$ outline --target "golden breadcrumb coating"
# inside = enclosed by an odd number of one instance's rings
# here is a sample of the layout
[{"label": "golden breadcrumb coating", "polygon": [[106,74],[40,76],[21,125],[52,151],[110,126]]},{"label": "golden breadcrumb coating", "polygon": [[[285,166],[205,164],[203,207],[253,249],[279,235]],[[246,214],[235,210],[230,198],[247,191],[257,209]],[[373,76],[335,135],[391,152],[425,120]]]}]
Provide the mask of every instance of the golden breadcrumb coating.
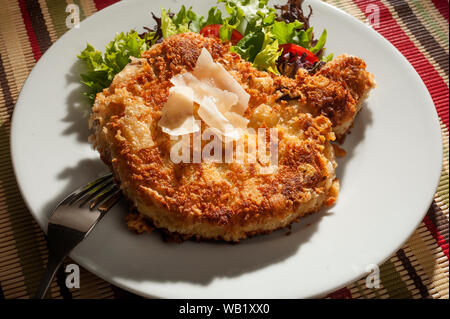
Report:
[{"label": "golden breadcrumb coating", "polygon": [[[323,205],[331,205],[336,201],[339,185],[335,175],[335,156],[331,141],[335,140],[334,130],[346,121],[353,121],[361,100],[373,85],[372,77],[364,70],[365,66],[361,59],[343,56],[330,63],[316,75],[310,76],[301,72],[293,79],[258,71],[219,41],[192,33],[171,36],[142,54],[142,58],[133,60],[114,80],[110,87],[97,95],[90,123],[95,132],[92,139],[104,162],[110,166],[123,191],[141,215],[128,217],[129,227],[141,232],[152,230],[143,224],[142,217],[151,220],[152,226],[187,237],[236,241],[255,234],[267,233],[290,224],[306,214],[318,211]],[[249,105],[244,116],[250,120],[249,128],[278,129],[278,168],[271,174],[261,174],[260,169],[264,166],[260,162],[176,164],[170,159],[170,149],[175,143],[158,125],[162,108],[166,103],[173,76],[193,70],[202,48],[207,48],[215,62],[219,62],[250,95]],[[333,64],[343,73],[333,72]]]}]

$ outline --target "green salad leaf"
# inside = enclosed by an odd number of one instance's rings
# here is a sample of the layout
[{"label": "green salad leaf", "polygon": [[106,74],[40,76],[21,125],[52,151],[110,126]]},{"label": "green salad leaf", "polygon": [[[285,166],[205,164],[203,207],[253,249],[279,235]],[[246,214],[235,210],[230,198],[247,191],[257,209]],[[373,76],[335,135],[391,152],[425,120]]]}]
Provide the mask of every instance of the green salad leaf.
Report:
[{"label": "green salad leaf", "polygon": [[194,32],[198,33],[204,26],[212,24],[223,24],[222,12],[215,7],[212,7],[209,11],[206,21],[204,16],[198,15],[193,11],[191,6],[188,10],[183,4],[178,13],[174,14],[161,8],[161,27],[163,38],[169,37],[173,35],[181,33]]},{"label": "green salad leaf", "polygon": [[333,59],[334,55],[333,53],[329,54],[328,56],[324,56],[321,61],[325,62],[329,62]]},{"label": "green salad leaf", "polygon": [[257,30],[274,22],[276,17],[276,9],[267,6],[268,0],[218,0],[218,3],[223,3],[227,12],[230,16],[224,19],[231,28],[231,29],[235,29],[244,35]]},{"label": "green salad leaf", "polygon": [[287,23],[283,21],[277,21],[273,23],[272,31],[274,35],[278,40],[280,44],[284,44],[291,43],[298,44],[301,40],[302,36],[302,32],[305,33],[303,29],[304,24],[298,21],[291,23]]},{"label": "green salad leaf", "polygon": [[242,33],[246,33],[246,24],[245,22],[250,23],[259,20],[263,19],[265,17],[276,17],[276,10],[273,8],[268,6],[268,0],[218,0],[218,3],[224,3],[226,9],[230,16],[234,16],[245,17],[245,21],[240,21],[241,23],[237,26],[239,31]]},{"label": "green salad leaf", "polygon": [[209,10],[207,19],[204,25],[221,24],[223,23],[222,12],[215,7],[213,7]]},{"label": "green salad leaf", "polygon": [[188,10],[183,4],[179,12],[173,16],[173,22],[177,28],[177,33],[184,33],[192,31],[193,32],[199,32],[201,28],[205,25],[204,17],[196,14],[193,10],[191,6]]},{"label": "green salad leaf", "polygon": [[231,51],[238,53],[242,58],[248,61],[253,62],[257,55],[263,47],[265,36],[264,32],[259,30],[250,33],[245,36],[236,46],[231,46]]},{"label": "green salad leaf", "polygon": [[327,32],[325,28],[322,33],[318,41],[314,47],[310,48],[310,51],[315,54],[322,50],[325,44],[327,36]]},{"label": "green salad leaf", "polygon": [[277,68],[277,61],[282,52],[279,48],[278,40],[274,39],[273,34],[269,32],[266,32],[264,42],[261,50],[256,56],[252,64],[257,68],[262,70],[266,70],[275,74],[280,74]]},{"label": "green salad leaf", "polygon": [[226,41],[230,40],[233,30],[238,30],[244,20],[244,12],[232,2],[227,2],[222,0],[218,0],[218,3],[223,2],[225,5],[225,9],[229,16],[222,19],[222,25],[220,29],[220,37],[222,41]]},{"label": "green salad leaf", "polygon": [[176,26],[169,14],[165,9],[161,9],[161,28],[163,37],[165,38],[169,37],[178,33],[178,28],[183,26]]},{"label": "green salad leaf", "polygon": [[[277,39],[271,31],[276,18],[276,10],[267,6],[267,0],[218,0],[224,4],[229,17],[225,18],[221,30],[221,40],[229,40],[233,31],[236,30],[245,36],[237,45],[231,47],[231,50],[239,54],[246,60],[253,63],[256,68],[279,74],[276,65],[276,61],[280,55]],[[222,36],[222,29],[226,29],[227,33]]]},{"label": "green salad leaf", "polygon": [[188,27],[192,32],[196,32],[196,33],[200,32],[201,28],[205,25],[206,25],[205,19],[203,16],[199,15],[197,15],[190,7],[186,14],[186,16],[189,22],[188,23]]},{"label": "green salad leaf", "polygon": [[117,34],[113,41],[108,44],[104,53],[102,53],[89,44],[77,57],[86,63],[87,72],[80,75],[82,79],[82,83],[89,87],[89,91],[85,93],[91,100],[94,100],[97,94],[110,85],[115,75],[121,71],[130,61],[130,57],[140,57],[141,53],[149,48],[144,39],[140,38],[136,31],[129,31],[131,32]]}]

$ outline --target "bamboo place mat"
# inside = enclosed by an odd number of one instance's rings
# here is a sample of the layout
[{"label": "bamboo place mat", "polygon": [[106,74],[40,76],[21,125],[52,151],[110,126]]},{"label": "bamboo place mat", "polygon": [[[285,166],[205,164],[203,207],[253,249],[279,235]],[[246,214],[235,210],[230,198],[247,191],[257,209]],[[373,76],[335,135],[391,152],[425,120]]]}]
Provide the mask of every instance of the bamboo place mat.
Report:
[{"label": "bamboo place mat", "polygon": [[[449,0],[369,0],[327,0],[332,4],[364,22],[372,18],[374,7],[380,14],[379,26],[373,25],[374,29],[396,46],[418,72],[430,92],[441,120],[444,149],[444,163],[440,183],[432,205],[420,225],[405,245],[380,267],[380,285],[379,289],[367,288],[364,278],[325,297],[332,298],[449,298],[448,262],[449,178],[448,106],[449,46]],[[48,253],[44,234],[33,219],[22,201],[12,169],[9,140],[11,115],[20,90],[31,69],[44,52],[63,34],[68,30],[65,23],[67,15],[66,8],[68,4],[77,4],[82,19],[116,2],[116,0],[0,0],[0,182],[0,298],[29,298],[35,292],[46,262]],[[61,269],[51,287],[49,296],[53,298],[133,298],[138,297],[117,288],[82,269],[80,289],[68,289],[65,285],[65,273]]]}]

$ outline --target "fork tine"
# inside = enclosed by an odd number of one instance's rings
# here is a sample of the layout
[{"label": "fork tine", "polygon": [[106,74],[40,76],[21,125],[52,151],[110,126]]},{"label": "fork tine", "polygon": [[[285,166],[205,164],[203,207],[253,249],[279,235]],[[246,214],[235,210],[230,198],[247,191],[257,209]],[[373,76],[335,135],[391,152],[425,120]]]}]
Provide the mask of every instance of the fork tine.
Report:
[{"label": "fork tine", "polygon": [[101,213],[105,213],[109,211],[122,197],[122,193],[120,189],[117,189],[114,193],[97,208]]},{"label": "fork tine", "polygon": [[100,184],[101,184],[111,179],[112,179],[113,175],[111,173],[106,175],[79,188],[73,192],[65,199],[59,204],[62,205],[71,205],[83,196],[88,192],[93,189]]},{"label": "fork tine", "polygon": [[111,185],[111,186],[104,190],[95,197],[89,204],[89,209],[92,210],[97,206],[103,202],[116,192],[116,191],[118,188],[116,184]]},{"label": "fork tine", "polygon": [[58,206],[68,205],[69,204],[72,199],[73,201],[73,199],[75,195],[72,193],[73,194],[69,194],[65,199],[62,199],[64,200],[60,202]]},{"label": "fork tine", "polygon": [[87,192],[87,193],[80,197],[74,202],[71,204],[77,204],[80,208],[82,207],[96,196],[102,191],[111,186],[114,182],[112,179],[111,180],[107,180],[106,182],[100,184],[93,189]]}]

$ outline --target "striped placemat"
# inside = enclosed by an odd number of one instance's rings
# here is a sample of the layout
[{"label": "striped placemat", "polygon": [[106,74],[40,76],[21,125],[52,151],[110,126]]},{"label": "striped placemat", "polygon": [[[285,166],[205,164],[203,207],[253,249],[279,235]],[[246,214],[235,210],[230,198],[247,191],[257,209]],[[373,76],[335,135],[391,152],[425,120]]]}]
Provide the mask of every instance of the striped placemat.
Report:
[{"label": "striped placemat", "polygon": [[[449,286],[448,265],[449,261],[448,232],[449,210],[448,202],[449,190],[449,143],[448,139],[449,111],[449,81],[449,4],[447,0],[327,0],[331,4],[340,8],[360,20],[372,22],[374,29],[395,45],[416,69],[429,90],[441,120],[444,151],[444,162],[441,180],[432,205],[423,221],[405,245],[380,267],[380,283],[378,288],[368,288],[364,278],[325,297],[330,298],[449,298]],[[11,115],[20,90],[31,68],[47,49],[66,31],[67,5],[78,5],[81,20],[118,0],[0,0],[0,241],[0,298],[29,298],[35,292],[46,262],[48,253],[44,235],[27,210],[20,196],[12,169],[9,140]],[[51,287],[49,297],[57,298],[138,298],[110,284],[82,269],[80,275],[81,281],[79,289],[68,289],[65,284],[66,274],[61,269]]]}]

